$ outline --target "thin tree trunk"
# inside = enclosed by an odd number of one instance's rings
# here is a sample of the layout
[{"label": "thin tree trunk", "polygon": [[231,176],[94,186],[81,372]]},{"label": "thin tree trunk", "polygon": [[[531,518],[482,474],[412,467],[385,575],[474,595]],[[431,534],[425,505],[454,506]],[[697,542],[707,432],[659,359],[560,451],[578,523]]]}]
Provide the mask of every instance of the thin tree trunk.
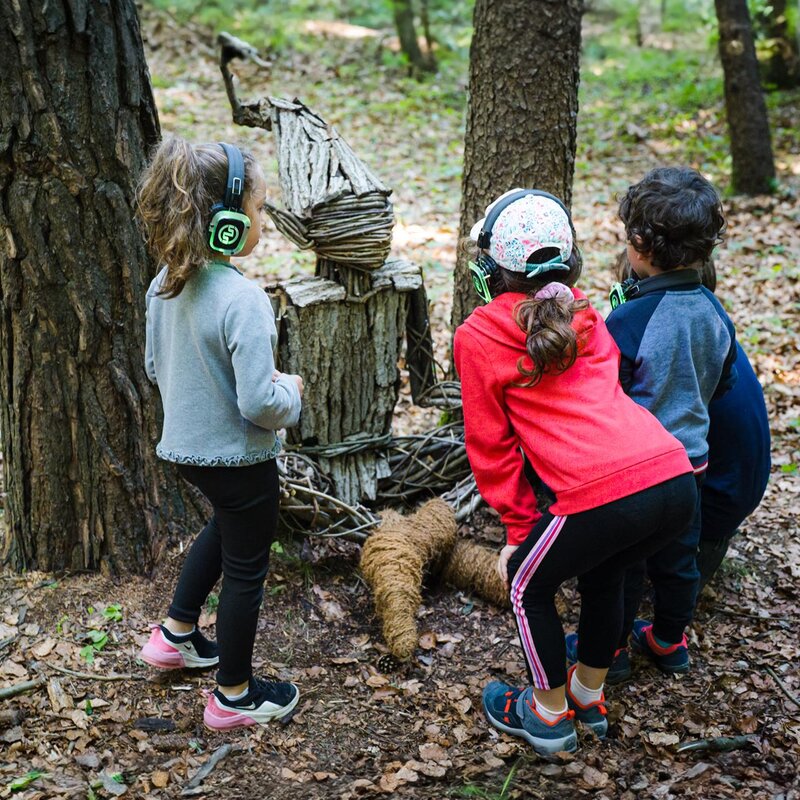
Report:
[{"label": "thin tree trunk", "polygon": [[800,52],[797,31],[792,31],[789,18],[789,5],[787,0],[772,0],[769,7],[769,12],[759,20],[768,43],[769,55],[764,64],[764,79],[767,84],[779,89],[788,89],[800,86]]},{"label": "thin tree trunk", "polygon": [[[471,225],[482,216],[486,205],[499,195],[514,187],[544,189],[570,204],[576,145],[582,0],[476,0],[473,37],[470,54],[469,101],[466,130],[459,239],[467,238]],[[466,255],[459,250],[455,273],[452,324],[454,330],[479,303],[469,276]]]},{"label": "thin tree trunk", "polygon": [[762,93],[747,0],[715,0],[719,30],[719,50],[724,73],[726,111],[730,133],[732,162],[732,185],[735,191],[751,195],[771,192],[774,188],[775,172],[766,107]]},{"label": "thin tree trunk", "polygon": [[419,46],[414,20],[414,13],[411,0],[392,0],[395,23],[400,41],[402,51],[408,58],[413,68],[417,70],[431,71],[436,68],[422,52]]},{"label": "thin tree trunk", "polygon": [[133,0],[73,2],[21,0],[0,5],[0,229],[0,377],[3,386],[0,406],[7,498],[2,559],[17,569],[102,568],[107,571],[148,569],[174,528],[198,525],[196,502],[173,472],[164,470],[155,457],[154,444],[159,434],[158,391],[148,383],[143,366],[144,294],[154,271],[132,217],[134,186],[149,147],[159,139],[159,128]]}]

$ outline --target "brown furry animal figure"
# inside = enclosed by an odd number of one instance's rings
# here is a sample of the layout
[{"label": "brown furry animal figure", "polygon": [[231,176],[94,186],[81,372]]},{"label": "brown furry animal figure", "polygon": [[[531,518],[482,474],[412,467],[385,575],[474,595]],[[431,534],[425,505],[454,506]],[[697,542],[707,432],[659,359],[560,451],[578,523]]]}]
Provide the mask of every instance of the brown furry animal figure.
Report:
[{"label": "brown furry animal figure", "polygon": [[510,594],[501,581],[496,569],[498,553],[484,546],[461,539],[460,538],[455,544],[440,574],[441,579],[448,584],[464,591],[471,592],[500,608],[510,608]]},{"label": "brown furry animal figure", "polygon": [[371,535],[363,546],[360,565],[363,575],[373,591],[376,611],[382,621],[385,641],[392,654],[399,659],[407,659],[413,654],[418,642],[416,615],[421,603],[421,588],[424,569],[430,568],[436,573],[453,547],[456,535],[456,523],[453,511],[443,500],[436,498],[426,503],[412,515],[404,516],[392,511],[383,512],[383,519],[377,531]]}]

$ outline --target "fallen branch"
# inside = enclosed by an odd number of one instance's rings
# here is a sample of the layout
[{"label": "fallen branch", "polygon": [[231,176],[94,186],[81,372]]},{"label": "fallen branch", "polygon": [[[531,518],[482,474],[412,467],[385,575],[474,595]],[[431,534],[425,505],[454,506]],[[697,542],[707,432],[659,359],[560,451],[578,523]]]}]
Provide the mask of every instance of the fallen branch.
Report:
[{"label": "fallen branch", "polygon": [[727,752],[743,748],[748,744],[755,741],[755,737],[751,735],[744,735],[732,737],[716,737],[703,739],[687,742],[681,745],[676,749],[676,753],[689,752]]},{"label": "fallen branch", "polygon": [[800,700],[793,696],[772,668],[767,666],[768,667],[764,667],[764,671],[771,676],[776,683],[778,687],[787,699],[788,699],[796,706],[800,709]]},{"label": "fallen branch", "polygon": [[221,746],[215,751],[204,765],[200,767],[191,779],[187,783],[181,793],[183,795],[194,794],[194,791],[213,770],[217,764],[229,755],[234,748],[229,742]]},{"label": "fallen branch", "polygon": [[0,700],[4,700],[32,690],[43,684],[46,680],[42,675],[33,680],[26,681],[6,687],[0,689]]},{"label": "fallen branch", "polygon": [[56,665],[43,662],[33,662],[32,665],[35,670],[40,671],[44,669],[51,669],[58,672],[78,679],[96,681],[110,681],[133,680],[147,680],[146,676],[130,674],[101,675],[85,673],[76,671]]}]

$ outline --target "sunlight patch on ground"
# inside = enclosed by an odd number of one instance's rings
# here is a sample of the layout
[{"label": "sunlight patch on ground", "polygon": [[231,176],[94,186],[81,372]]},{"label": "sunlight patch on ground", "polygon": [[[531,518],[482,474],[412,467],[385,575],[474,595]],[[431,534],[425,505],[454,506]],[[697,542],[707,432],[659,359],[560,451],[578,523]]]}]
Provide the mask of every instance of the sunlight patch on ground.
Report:
[{"label": "sunlight patch on ground", "polygon": [[434,226],[419,224],[406,224],[398,221],[393,230],[393,245],[400,247],[418,245],[433,242],[444,245],[452,245],[456,239],[457,231],[454,227],[444,226]]},{"label": "sunlight patch on ground", "polygon": [[355,40],[370,38],[375,38],[382,35],[381,31],[363,26],[355,25],[340,21],[330,20],[306,20],[301,27],[301,31],[315,35],[331,35],[346,39]]}]

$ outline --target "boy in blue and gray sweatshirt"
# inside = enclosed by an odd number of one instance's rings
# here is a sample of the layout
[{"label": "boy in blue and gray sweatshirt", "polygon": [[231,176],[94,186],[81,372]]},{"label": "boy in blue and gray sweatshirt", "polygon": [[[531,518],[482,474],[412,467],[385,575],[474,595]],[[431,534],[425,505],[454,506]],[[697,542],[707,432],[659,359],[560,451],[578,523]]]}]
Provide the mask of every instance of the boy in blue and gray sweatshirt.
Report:
[{"label": "boy in blue and gray sweatshirt", "polygon": [[[686,168],[658,168],[648,173],[640,182],[630,187],[621,201],[619,213],[626,230],[628,260],[637,279],[617,293],[617,303],[606,322],[621,352],[620,381],[627,394],[654,414],[666,429],[684,444],[700,484],[708,464],[709,402],[722,396],[735,384],[737,350],[733,325],[715,296],[702,285],[698,269],[710,256],[726,224],[715,188],[696,171]],[[613,670],[618,681],[631,673],[626,651],[628,637],[665,672],[686,672],[690,667],[684,630],[691,621],[699,584],[696,559],[701,527],[700,493],[693,521],[686,532],[626,575],[625,622],[620,650]],[[634,620],[642,595],[645,569],[654,587],[654,622]]]}]

